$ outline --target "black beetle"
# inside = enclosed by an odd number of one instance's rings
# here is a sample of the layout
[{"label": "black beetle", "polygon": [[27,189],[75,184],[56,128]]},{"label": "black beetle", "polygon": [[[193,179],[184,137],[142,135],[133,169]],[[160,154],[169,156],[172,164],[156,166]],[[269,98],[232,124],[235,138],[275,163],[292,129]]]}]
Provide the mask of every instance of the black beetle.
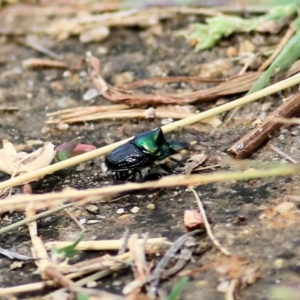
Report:
[{"label": "black beetle", "polygon": [[[113,172],[115,175],[115,179],[123,181],[130,180],[134,180],[137,173],[143,178],[141,170],[152,165],[157,161],[160,161],[169,156],[172,155],[189,146],[189,143],[184,142],[168,141],[167,142],[161,129],[161,127],[153,130],[141,133],[137,135],[130,141],[116,148],[105,157],[105,163],[109,171]],[[171,169],[164,165],[160,165],[166,170],[170,172]]]}]

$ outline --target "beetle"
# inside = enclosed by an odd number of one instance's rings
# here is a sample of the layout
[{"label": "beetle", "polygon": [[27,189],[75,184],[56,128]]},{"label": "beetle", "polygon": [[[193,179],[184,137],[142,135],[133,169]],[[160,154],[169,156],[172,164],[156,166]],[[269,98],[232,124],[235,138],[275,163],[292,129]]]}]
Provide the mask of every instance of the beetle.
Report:
[{"label": "beetle", "polygon": [[[150,167],[157,163],[189,146],[189,143],[185,142],[167,141],[160,127],[156,129],[141,133],[137,135],[131,140],[119,146],[109,153],[105,158],[105,163],[108,170],[114,174],[115,179],[122,181],[135,180],[137,173],[143,179],[142,171],[147,167]],[[170,173],[173,170],[161,163],[162,168]],[[175,159],[169,158],[178,163]]]}]

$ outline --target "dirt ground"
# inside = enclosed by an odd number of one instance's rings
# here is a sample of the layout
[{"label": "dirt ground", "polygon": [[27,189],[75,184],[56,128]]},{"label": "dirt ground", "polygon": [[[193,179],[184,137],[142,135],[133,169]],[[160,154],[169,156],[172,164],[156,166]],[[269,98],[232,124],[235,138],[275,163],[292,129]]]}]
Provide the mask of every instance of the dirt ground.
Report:
[{"label": "dirt ground", "polygon": [[[261,278],[241,288],[240,299],[250,299],[264,300],[271,299],[272,288],[282,285],[293,286],[299,284],[300,260],[299,193],[298,176],[212,184],[197,187],[216,236],[222,244],[234,254],[239,266],[257,269]],[[93,85],[84,66],[67,77],[64,69],[33,69],[22,67],[22,62],[30,58],[47,58],[46,56],[18,42],[14,35],[1,35],[0,40],[0,96],[1,106],[16,106],[18,111],[1,111],[0,140],[6,139],[28,152],[41,146],[42,142],[50,141],[56,145],[80,136],[83,142],[100,147],[162,125],[162,120],[115,120],[80,123],[71,125],[67,130],[60,130],[54,126],[45,126],[46,114],[57,110],[79,106],[108,105],[108,101],[100,97],[84,102],[83,96]],[[160,76],[197,75],[199,65],[222,59],[228,65],[217,77],[226,77],[237,74],[241,66],[227,58],[226,51],[230,45],[238,48],[243,39],[248,39],[256,46],[277,44],[281,36],[258,35],[236,35],[224,40],[211,50],[195,54],[184,38],[176,36],[174,32],[188,24],[190,16],[178,16],[161,22],[156,28],[113,28],[108,38],[100,43],[81,44],[76,36],[59,42],[47,36],[38,36],[44,46],[63,57],[70,64],[74,64],[84,57],[88,50],[100,59],[103,75],[108,82],[115,84],[124,78],[124,73],[129,71],[134,80]],[[98,220],[98,223],[85,224],[84,240],[95,239],[116,239],[121,237],[127,227],[131,233],[148,233],[152,237],[166,237],[173,242],[186,232],[183,222],[184,209],[197,209],[194,195],[184,187],[131,193],[112,203],[93,203],[98,207],[95,214],[80,208],[73,210],[78,219]],[[181,132],[168,135],[176,140],[197,141],[196,145],[185,153],[181,160],[185,161],[194,154],[204,153],[211,157],[224,157],[229,147],[252,128],[252,123],[258,116],[270,114],[290,92],[283,92],[246,106],[238,111],[231,122],[221,124],[217,129],[201,123],[189,126]],[[47,176],[33,192],[40,193],[58,191],[67,186],[80,189],[104,186],[112,182],[103,175],[101,168],[103,157],[76,167]],[[226,271],[211,267],[195,273],[191,276],[181,299],[217,300],[224,299],[224,294],[217,291],[217,286],[229,276]],[[44,242],[56,240],[73,241],[79,233],[78,227],[63,211],[38,221],[39,233]],[[0,288],[40,281],[40,277],[34,273],[36,266],[30,261],[15,269],[10,268],[12,260],[0,255]],[[272,136],[272,144],[293,157],[296,161],[300,161],[300,126],[291,126],[280,130]],[[0,236],[0,247],[31,256],[31,244],[27,227],[23,226]],[[228,262],[229,266],[236,265],[212,246],[203,253],[195,256],[185,269],[194,269],[216,262]],[[22,17],[14,18],[6,15],[1,22],[5,28],[26,30],[50,21],[44,17]],[[132,279],[131,272],[123,272],[117,275],[98,282],[96,287],[120,294],[124,285]],[[249,158],[256,160],[278,162],[284,160],[266,144]],[[168,84],[157,87],[156,93],[181,93],[190,89],[190,85]],[[2,228],[25,217],[22,213],[10,212],[1,216],[0,223]],[[295,204],[291,210],[272,214],[283,201]],[[47,290],[19,295],[18,299],[43,296],[51,290]],[[167,294],[178,280],[176,276],[161,285]],[[215,101],[194,104],[200,112],[215,105]],[[94,253],[82,253],[78,259],[85,259],[98,255]],[[141,209],[135,215],[130,211],[135,205]],[[124,207],[125,215],[119,216],[116,211]],[[1,181],[8,179],[8,175],[1,173]],[[204,88],[212,85],[202,84],[193,88]],[[155,210],[147,209],[149,204],[155,204]],[[227,102],[239,96],[222,99]],[[200,16],[193,16],[193,20],[201,20]],[[13,188],[14,193],[20,193],[19,188]],[[233,272],[240,273],[233,267],[228,267]],[[208,238],[198,237],[199,242]],[[62,88],[56,89],[58,83]],[[225,115],[220,118],[225,121]]]}]

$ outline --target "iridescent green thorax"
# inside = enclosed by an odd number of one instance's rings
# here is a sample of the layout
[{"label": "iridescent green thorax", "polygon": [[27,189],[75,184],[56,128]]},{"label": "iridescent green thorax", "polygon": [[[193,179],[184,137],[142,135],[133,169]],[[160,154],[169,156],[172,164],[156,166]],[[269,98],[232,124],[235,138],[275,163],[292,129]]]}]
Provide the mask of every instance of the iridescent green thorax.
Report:
[{"label": "iridescent green thorax", "polygon": [[139,134],[131,142],[143,151],[143,152],[154,156],[158,159],[163,159],[170,155],[174,154],[179,151],[183,149],[188,147],[188,143],[171,141],[172,142],[167,142],[160,127],[153,130]]}]

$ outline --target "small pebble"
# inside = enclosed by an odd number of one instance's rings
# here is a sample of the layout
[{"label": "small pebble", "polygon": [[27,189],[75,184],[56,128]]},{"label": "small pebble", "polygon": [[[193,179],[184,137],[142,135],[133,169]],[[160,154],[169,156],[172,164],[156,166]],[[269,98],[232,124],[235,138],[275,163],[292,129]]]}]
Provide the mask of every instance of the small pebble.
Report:
[{"label": "small pebble", "polygon": [[122,214],[125,212],[124,208],[119,208],[116,212],[116,213],[121,215]]},{"label": "small pebble", "polygon": [[222,293],[226,293],[228,290],[230,285],[230,281],[229,280],[225,280],[220,283],[219,284],[216,289],[217,289],[218,292]]},{"label": "small pebble", "polygon": [[162,125],[167,125],[172,123],[175,121],[171,118],[165,118],[167,119],[162,119],[161,122]]},{"label": "small pebble", "polygon": [[284,264],[284,260],[282,259],[276,259],[274,262],[274,267],[278,269],[282,268]]},{"label": "small pebble", "polygon": [[88,73],[85,71],[80,71],[79,74],[80,77],[84,78],[88,76]]},{"label": "small pebble", "polygon": [[269,110],[270,110],[270,109],[272,105],[272,103],[270,102],[266,102],[264,103],[263,103],[261,107],[261,111],[265,112]]},{"label": "small pebble", "polygon": [[147,207],[147,209],[152,210],[156,209],[155,208],[155,204],[148,204]]},{"label": "small pebble", "polygon": [[85,170],[86,168],[84,163],[82,163],[78,165],[75,170],[79,172]]},{"label": "small pebble", "polygon": [[135,214],[139,212],[140,210],[140,208],[136,206],[134,206],[131,210],[131,212]]},{"label": "small pebble", "polygon": [[112,282],[112,286],[118,286],[122,285],[122,282],[118,280],[116,280]]},{"label": "small pebble", "polygon": [[95,205],[87,205],[85,208],[86,210],[94,214],[96,214],[98,211],[98,207]]},{"label": "small pebble", "polygon": [[97,282],[95,281],[90,281],[92,282],[89,282],[85,285],[89,288],[93,288],[97,286]]},{"label": "small pebble", "polygon": [[59,123],[58,123],[56,127],[58,130],[65,131],[69,129],[69,125],[66,123],[61,122]]},{"label": "small pebble", "polygon": [[100,220],[90,220],[86,223],[89,224],[94,224],[99,223],[102,221]]},{"label": "small pebble", "polygon": [[99,55],[103,55],[107,54],[108,50],[106,47],[101,46],[97,48],[96,53]]},{"label": "small pebble", "polygon": [[110,33],[110,29],[104,26],[97,26],[97,27],[86,31],[81,34],[79,38],[81,43],[99,42],[107,38]]},{"label": "small pebble", "polygon": [[83,100],[85,101],[89,101],[98,96],[99,94],[98,90],[94,88],[92,88],[88,90],[87,91],[83,96]]},{"label": "small pebble", "polygon": [[299,131],[297,130],[295,130],[291,132],[292,137],[293,136],[295,136],[299,135]]},{"label": "small pebble", "polygon": [[231,46],[229,48],[228,46],[226,53],[228,58],[229,57],[234,57],[238,55],[238,52],[236,48]]},{"label": "small pebble", "polygon": [[87,219],[85,218],[81,218],[79,221],[80,225],[81,223],[82,225],[87,223]]}]

